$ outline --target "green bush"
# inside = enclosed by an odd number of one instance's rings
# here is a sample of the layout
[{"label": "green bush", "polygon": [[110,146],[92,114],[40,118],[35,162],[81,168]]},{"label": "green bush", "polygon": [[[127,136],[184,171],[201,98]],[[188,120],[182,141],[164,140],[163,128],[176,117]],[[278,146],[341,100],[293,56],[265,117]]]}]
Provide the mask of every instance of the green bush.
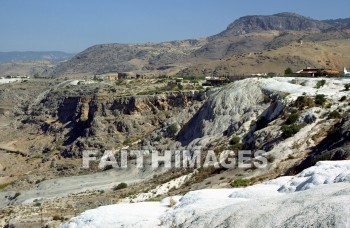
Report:
[{"label": "green bush", "polygon": [[346,96],[342,96],[340,100],[339,101],[341,102],[346,101],[347,97]]},{"label": "green bush", "polygon": [[331,112],[330,112],[328,116],[329,119],[340,119],[342,117],[340,113],[336,110],[335,110]]},{"label": "green bush", "polygon": [[169,125],[167,129],[167,131],[169,134],[169,135],[173,137],[174,136],[175,136],[179,129],[177,124],[176,123],[172,123],[174,124]]},{"label": "green bush", "polygon": [[238,150],[242,148],[242,143],[240,143],[240,138],[237,136],[233,135],[229,142],[230,145],[228,149],[231,150]]},{"label": "green bush", "polygon": [[231,145],[235,145],[239,143],[240,143],[240,138],[238,136],[234,135],[233,135],[229,143]]},{"label": "green bush", "polygon": [[289,66],[286,70],[285,68],[284,74],[287,75],[293,74],[293,72],[291,68]]},{"label": "green bush", "polygon": [[20,192],[16,192],[14,196],[13,195],[13,199],[15,199],[22,194]]},{"label": "green bush", "polygon": [[326,80],[323,79],[323,80],[318,81],[316,85],[317,90],[318,89],[325,85],[326,81]]},{"label": "green bush", "polygon": [[270,154],[270,155],[265,156],[265,157],[269,163],[273,163],[275,161],[275,157],[274,156]]},{"label": "green bush", "polygon": [[296,123],[300,116],[298,113],[293,113],[289,115],[286,121],[287,126],[288,125]]},{"label": "green bush", "polygon": [[293,124],[289,125],[286,125],[282,126],[282,137],[285,139],[291,137],[297,133],[300,129],[304,127],[304,124],[296,125],[298,124]]},{"label": "green bush", "polygon": [[241,178],[240,178],[238,179],[237,179],[230,183],[232,184],[229,184],[233,187],[244,187],[249,186],[250,182],[250,180]]},{"label": "green bush", "polygon": [[325,95],[323,94],[317,94],[315,97],[315,104],[323,106],[326,101]]},{"label": "green bush", "polygon": [[113,187],[113,191],[116,191],[122,189],[127,188],[127,184],[123,182],[119,184],[118,185]]},{"label": "green bush", "polygon": [[180,90],[183,90],[184,88],[184,86],[180,84],[178,86],[177,84],[177,88]]}]

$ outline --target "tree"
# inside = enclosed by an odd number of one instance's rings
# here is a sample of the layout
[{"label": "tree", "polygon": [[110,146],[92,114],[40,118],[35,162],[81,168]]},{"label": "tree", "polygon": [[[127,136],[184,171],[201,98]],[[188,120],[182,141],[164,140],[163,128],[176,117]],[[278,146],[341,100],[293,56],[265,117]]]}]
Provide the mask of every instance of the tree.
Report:
[{"label": "tree", "polygon": [[285,75],[289,75],[293,73],[292,69],[289,67],[286,69],[285,69],[284,73]]}]

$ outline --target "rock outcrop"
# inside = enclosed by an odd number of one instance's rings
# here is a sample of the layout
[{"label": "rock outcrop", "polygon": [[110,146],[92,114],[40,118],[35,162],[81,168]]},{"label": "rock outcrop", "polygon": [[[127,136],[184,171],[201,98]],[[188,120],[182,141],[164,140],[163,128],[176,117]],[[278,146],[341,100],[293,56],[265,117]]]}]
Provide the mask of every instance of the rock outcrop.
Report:
[{"label": "rock outcrop", "polygon": [[251,122],[263,117],[269,122],[278,116],[284,107],[281,97],[273,91],[266,89],[255,79],[247,79],[249,80],[238,81],[227,86],[218,91],[211,94],[206,102],[198,112],[193,117],[187,125],[181,131],[178,138],[184,146],[190,143],[193,145],[205,145],[210,141],[210,137],[215,138],[234,134],[243,136],[249,132]]}]

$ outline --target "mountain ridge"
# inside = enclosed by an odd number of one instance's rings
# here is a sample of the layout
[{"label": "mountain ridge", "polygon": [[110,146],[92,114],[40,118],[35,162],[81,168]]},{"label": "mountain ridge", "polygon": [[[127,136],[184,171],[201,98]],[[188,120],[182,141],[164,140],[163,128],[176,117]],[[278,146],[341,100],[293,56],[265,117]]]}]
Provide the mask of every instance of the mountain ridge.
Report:
[{"label": "mountain ridge", "polygon": [[60,61],[67,60],[73,56],[75,54],[61,51],[10,51],[8,52],[0,52],[0,63],[7,63],[19,61],[26,61],[41,60],[45,60]]},{"label": "mountain ridge", "polygon": [[322,21],[310,18],[293,13],[280,13],[272,15],[248,16],[242,17],[229,24],[225,30],[215,35],[200,39],[196,39],[173,41],[158,43],[134,44],[101,44],[92,46],[79,53],[70,60],[60,64],[48,74],[54,77],[66,75],[91,75],[112,72],[126,72],[130,71],[139,72],[153,72],[155,75],[160,74],[168,74],[168,71],[160,71],[157,69],[166,69],[168,65],[177,66],[180,70],[198,62],[217,60],[239,54],[254,52],[258,52],[272,48],[278,48],[288,44],[293,41],[301,39],[306,39],[310,41],[326,40],[335,37],[338,39],[350,38],[350,33],[344,33],[337,37],[336,34],[343,29],[347,29],[350,19],[341,19]]}]

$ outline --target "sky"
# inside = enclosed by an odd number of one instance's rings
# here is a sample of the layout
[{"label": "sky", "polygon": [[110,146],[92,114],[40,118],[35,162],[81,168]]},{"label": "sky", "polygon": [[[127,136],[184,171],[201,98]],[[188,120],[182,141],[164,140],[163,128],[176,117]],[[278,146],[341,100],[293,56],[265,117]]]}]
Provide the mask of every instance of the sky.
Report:
[{"label": "sky", "polygon": [[109,43],[141,43],[169,41],[205,37],[217,34],[222,31],[232,22],[240,17],[250,15],[269,15],[282,12],[292,12],[317,19],[327,19],[346,18],[350,17],[350,0],[344,0],[222,0],[0,0],[0,51],[61,51],[76,53],[96,44]]}]

